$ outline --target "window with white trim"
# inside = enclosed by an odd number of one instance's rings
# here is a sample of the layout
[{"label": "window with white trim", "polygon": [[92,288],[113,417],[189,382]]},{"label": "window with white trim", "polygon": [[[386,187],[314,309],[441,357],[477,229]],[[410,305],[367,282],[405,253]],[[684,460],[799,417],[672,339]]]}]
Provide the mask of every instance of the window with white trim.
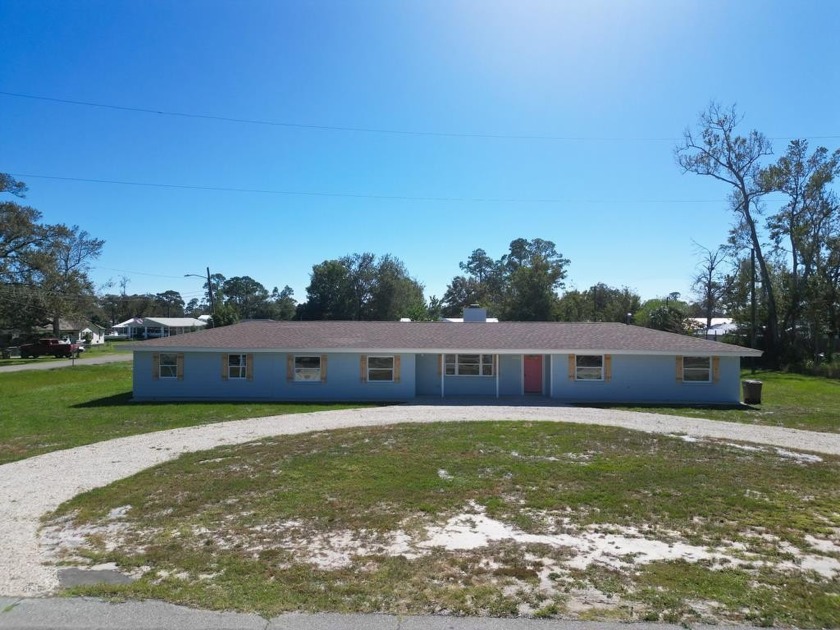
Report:
[{"label": "window with white trim", "polygon": [[683,359],[683,382],[711,382],[712,378],[712,374],[711,357],[695,357],[685,356]]},{"label": "window with white trim", "polygon": [[367,356],[367,382],[394,382],[394,356]]},{"label": "window with white trim", "polygon": [[247,354],[228,354],[228,379],[247,379]]},{"label": "window with white trim", "polygon": [[318,354],[313,356],[294,356],[294,381],[311,382],[320,382],[321,378],[321,358]]},{"label": "window with white trim", "polygon": [[447,354],[445,357],[445,374],[451,376],[479,376],[492,377],[494,374],[494,364],[493,355],[489,354]]},{"label": "window with white trim", "polygon": [[170,378],[174,379],[178,377],[178,372],[177,368],[178,362],[178,355],[175,353],[161,353],[159,356],[159,378]]},{"label": "window with white trim", "polygon": [[575,380],[588,380],[599,381],[604,380],[604,359],[603,355],[575,355]]}]

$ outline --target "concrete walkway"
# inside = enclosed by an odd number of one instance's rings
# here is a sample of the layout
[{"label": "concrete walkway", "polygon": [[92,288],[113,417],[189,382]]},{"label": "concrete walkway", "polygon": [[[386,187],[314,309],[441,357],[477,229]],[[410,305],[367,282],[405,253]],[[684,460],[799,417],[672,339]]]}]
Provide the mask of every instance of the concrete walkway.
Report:
[{"label": "concrete walkway", "polygon": [[[403,616],[360,614],[312,614],[290,613],[267,619],[254,614],[202,611],[155,601],[131,602],[112,604],[90,599],[31,599],[17,600],[0,598],[0,629],[52,630],[61,628],[76,630],[84,629],[137,630],[403,630],[629,630],[685,630],[683,625],[640,623],[627,624],[557,620],[507,619],[475,617],[418,616]],[[717,625],[713,626],[691,625],[695,630],[719,630],[734,626]]]}]

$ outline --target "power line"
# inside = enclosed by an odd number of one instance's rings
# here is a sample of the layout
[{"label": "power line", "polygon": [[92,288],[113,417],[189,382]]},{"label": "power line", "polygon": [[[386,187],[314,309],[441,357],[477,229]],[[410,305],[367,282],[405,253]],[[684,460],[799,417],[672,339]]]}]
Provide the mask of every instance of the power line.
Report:
[{"label": "power line", "polygon": [[[70,105],[173,117],[199,119],[244,124],[311,130],[413,136],[443,137],[475,139],[560,141],[583,142],[587,141],[628,142],[672,142],[680,140],[674,137],[621,137],[599,136],[562,136],[546,134],[517,134],[452,132],[425,130],[414,130],[298,123],[213,115],[126,106],[35,95],[4,91],[0,91],[0,95],[17,98],[28,99]],[[840,135],[811,135],[804,138],[815,140],[840,139]],[[769,140],[792,140],[796,137],[770,137]]]},{"label": "power line", "polygon": [[498,134],[396,129],[297,123],[211,115],[116,105],[32,95],[28,94],[0,91],[0,95],[71,105],[174,117],[199,119],[244,124],[314,130],[413,136],[443,137],[479,139],[516,140],[579,141],[629,141],[672,142],[676,138],[630,138],[608,137],[562,136],[535,134]]},{"label": "power line", "polygon": [[183,279],[183,275],[179,276],[173,275],[156,274],[152,273],[112,268],[98,265],[93,265],[92,268],[95,269],[105,270],[118,272],[136,275],[142,275],[146,276],[166,278],[171,279]]},{"label": "power line", "polygon": [[527,203],[550,204],[604,204],[627,203],[654,204],[693,204],[724,203],[725,199],[702,199],[698,200],[680,199],[647,199],[631,200],[597,199],[521,198],[449,197],[431,196],[386,195],[286,190],[203,186],[88,178],[55,176],[23,173],[9,173],[15,177],[129,186],[221,192],[270,194],[278,195],[342,198],[396,201],[448,202],[469,203]]},{"label": "power line", "polygon": [[[116,297],[129,301],[149,300],[154,303],[156,296],[163,292],[115,294],[107,293],[101,290],[91,294],[78,294],[55,291],[34,286],[30,287],[20,287],[10,290],[0,286],[0,302],[16,305],[21,305],[21,298],[60,299],[66,302],[76,302],[82,304],[97,303],[107,296]],[[177,292],[182,299],[188,301],[193,298],[202,298],[206,296],[206,292],[195,293],[191,292],[185,293]]]}]

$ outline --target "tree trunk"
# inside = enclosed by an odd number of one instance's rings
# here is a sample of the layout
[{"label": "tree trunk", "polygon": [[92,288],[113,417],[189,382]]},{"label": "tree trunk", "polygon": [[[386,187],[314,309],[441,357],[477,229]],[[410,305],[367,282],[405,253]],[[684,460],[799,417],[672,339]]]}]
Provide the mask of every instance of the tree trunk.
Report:
[{"label": "tree trunk", "polygon": [[706,294],[705,298],[706,316],[706,336],[708,336],[708,331],[711,327],[714,308],[713,281],[713,272],[711,269],[706,280]]},{"label": "tree trunk", "polygon": [[[764,336],[765,346],[765,364],[769,367],[779,367],[779,358],[780,343],[778,320],[778,314],[774,290],[771,282],[768,268],[759,241],[755,224],[748,207],[748,201],[742,206],[742,212],[750,231],[750,236],[759,266],[767,301],[767,325]],[[749,199],[748,195],[744,195],[743,199]],[[742,193],[746,192],[745,188]]]}]

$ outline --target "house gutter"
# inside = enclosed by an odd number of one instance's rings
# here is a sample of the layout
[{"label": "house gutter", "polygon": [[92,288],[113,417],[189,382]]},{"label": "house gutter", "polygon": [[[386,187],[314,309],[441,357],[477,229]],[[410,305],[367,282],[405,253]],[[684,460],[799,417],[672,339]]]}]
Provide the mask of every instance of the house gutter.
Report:
[{"label": "house gutter", "polygon": [[385,354],[484,354],[507,355],[538,354],[564,355],[571,354],[602,354],[636,356],[719,356],[762,357],[762,351],[745,348],[740,351],[732,351],[718,350],[714,351],[686,348],[666,350],[625,349],[619,350],[604,348],[538,348],[516,349],[482,348],[448,348],[444,349],[414,348],[337,348],[333,347],[319,348],[248,347],[224,346],[209,347],[139,344],[126,348],[137,352],[149,352],[244,353],[342,354],[374,353]]}]

